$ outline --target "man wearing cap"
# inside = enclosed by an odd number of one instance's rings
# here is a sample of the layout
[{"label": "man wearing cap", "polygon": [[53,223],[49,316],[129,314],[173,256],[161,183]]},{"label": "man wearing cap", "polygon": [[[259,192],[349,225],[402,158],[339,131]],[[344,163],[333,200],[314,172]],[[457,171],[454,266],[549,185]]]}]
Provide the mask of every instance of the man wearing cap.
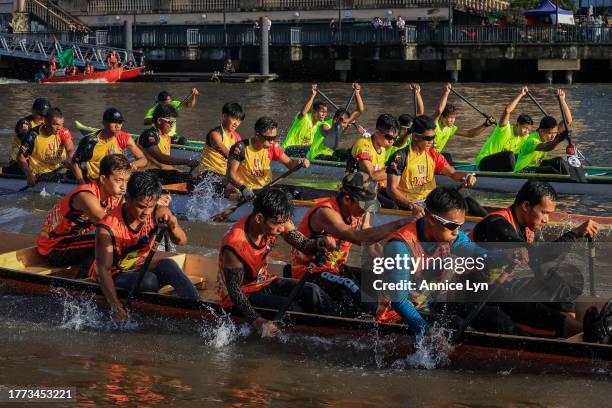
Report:
[{"label": "man wearing cap", "polygon": [[44,98],[37,98],[32,105],[31,114],[20,119],[18,121],[15,126],[15,133],[13,137],[13,145],[9,165],[2,168],[1,174],[23,174],[23,172],[19,166],[17,160],[17,155],[24,140],[31,130],[43,124],[45,119],[45,116],[51,107],[49,101]]},{"label": "man wearing cap", "polygon": [[370,212],[376,212],[380,205],[377,199],[377,182],[365,172],[357,172],[345,176],[338,196],[315,200],[315,205],[306,213],[298,227],[298,231],[308,238],[326,237],[335,241],[335,251],[331,252],[324,261],[318,260],[313,256],[307,255],[294,248],[292,252],[291,268],[292,278],[300,279],[308,268],[311,273],[309,281],[318,285],[340,304],[346,315],[353,316],[361,311],[376,313],[377,301],[365,301],[369,297],[360,289],[361,271],[357,268],[349,268],[346,264],[352,244],[362,245],[362,243],[379,241],[392,232],[407,224],[411,219],[405,218],[381,226],[369,227]]},{"label": "man wearing cap", "polygon": [[121,130],[124,122],[124,118],[119,110],[115,108],[109,108],[104,112],[102,120],[103,124],[103,128],[84,137],[80,141],[71,162],[71,168],[75,177],[79,184],[83,184],[90,180],[94,180],[100,177],[100,162],[106,156],[114,154],[123,154],[125,149],[129,151],[135,160],[131,164],[132,171],[145,167],[147,163],[147,159],[128,133]]},{"label": "man wearing cap", "polygon": [[[182,101],[174,100],[170,93],[163,91],[158,94],[156,103],[147,111],[144,120],[144,125],[149,126],[154,124],[153,114],[158,105],[165,103],[169,104],[177,110],[181,108],[185,105]],[[174,123],[169,132],[169,135],[175,143],[183,144],[187,143],[185,138],[178,138],[176,134],[176,123]],[[186,106],[189,108],[193,108],[196,103],[196,97],[199,93],[197,88],[193,87]]]},{"label": "man wearing cap", "polygon": [[395,202],[397,208],[411,210],[418,216],[424,216],[423,202],[430,192],[436,188],[435,174],[442,174],[468,187],[473,186],[477,180],[473,173],[469,173],[458,171],[448,163],[444,156],[433,148],[433,143],[436,136],[435,131],[436,124],[429,116],[421,115],[414,119],[412,130],[412,141],[410,145],[394,153],[388,160],[386,169],[387,177],[387,186],[384,193]]},{"label": "man wearing cap", "polygon": [[514,110],[520,101],[528,92],[528,87],[523,86],[519,94],[506,106],[496,127],[481,149],[476,159],[476,163],[481,171],[513,171],[516,163],[516,157],[519,153],[522,145],[530,133],[533,121],[529,115],[520,113],[514,126],[510,124],[510,115]]}]

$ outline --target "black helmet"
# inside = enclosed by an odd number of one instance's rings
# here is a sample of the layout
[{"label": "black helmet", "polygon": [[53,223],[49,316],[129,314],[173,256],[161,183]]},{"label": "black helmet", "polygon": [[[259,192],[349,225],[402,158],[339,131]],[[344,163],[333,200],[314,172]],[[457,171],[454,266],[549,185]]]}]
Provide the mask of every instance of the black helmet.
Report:
[{"label": "black helmet", "polygon": [[124,119],[121,113],[118,109],[114,108],[109,108],[104,112],[103,117],[103,122],[108,123],[120,123],[124,122]]},{"label": "black helmet", "polygon": [[32,111],[36,112],[38,115],[42,116],[46,116],[46,115],[51,107],[50,102],[45,98],[37,98],[34,102],[32,106]]}]

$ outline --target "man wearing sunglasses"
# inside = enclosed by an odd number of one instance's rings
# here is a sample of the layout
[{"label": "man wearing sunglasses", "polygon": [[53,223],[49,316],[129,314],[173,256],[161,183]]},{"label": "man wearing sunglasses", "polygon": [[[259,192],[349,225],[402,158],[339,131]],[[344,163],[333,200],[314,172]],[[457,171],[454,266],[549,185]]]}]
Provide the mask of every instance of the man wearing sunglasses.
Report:
[{"label": "man wearing sunglasses", "polygon": [[102,159],[108,155],[119,154],[123,155],[126,148],[135,159],[131,164],[131,170],[134,171],[147,165],[147,160],[141,150],[136,144],[130,135],[122,130],[124,122],[124,118],[121,112],[115,108],[109,108],[103,114],[102,120],[103,128],[84,137],[80,141],[71,162],[71,169],[76,179],[80,184],[84,184],[89,181],[98,179],[100,176],[100,164]]},{"label": "man wearing sunglasses", "polygon": [[365,172],[355,172],[344,177],[339,194],[335,197],[324,198],[316,200],[316,204],[304,216],[298,227],[298,231],[308,238],[326,237],[336,243],[336,249],[330,253],[324,262],[311,269],[310,265],[314,257],[292,248],[291,271],[292,277],[299,280],[308,268],[311,273],[309,281],[316,284],[331,296],[342,308],[345,315],[352,317],[362,312],[376,314],[377,301],[365,301],[369,296],[361,290],[363,272],[359,269],[346,265],[352,244],[361,245],[367,242],[376,242],[406,224],[412,219],[406,218],[376,227],[370,227],[369,222],[370,214],[378,209],[380,205],[376,198],[377,194],[377,183]]},{"label": "man wearing sunglasses", "polygon": [[155,109],[153,116],[153,126],[142,133],[139,137],[138,144],[142,149],[148,161],[147,170],[156,174],[163,184],[169,184],[187,182],[191,182],[192,178],[190,172],[182,172],[174,166],[180,165],[184,166],[195,167],[200,163],[197,160],[175,157],[171,155],[171,149],[172,139],[170,132],[178,116],[177,110],[171,104],[159,104]]},{"label": "man wearing sunglasses", "polygon": [[455,125],[457,114],[457,110],[455,106],[447,103],[452,87],[451,83],[447,83],[443,95],[433,116],[436,125],[435,130],[436,135],[434,148],[437,152],[441,152],[451,137],[455,135],[468,138],[473,138],[477,137],[483,133],[485,129],[495,123],[495,119],[490,117],[482,124],[466,131],[460,129]]},{"label": "man wearing sunglasses", "polygon": [[[557,337],[569,337],[584,330],[582,323],[577,321],[574,301],[577,293],[563,276],[567,274],[557,266],[560,262],[559,257],[570,252],[572,244],[579,238],[596,236],[600,226],[594,221],[590,220],[563,234],[556,239],[555,248],[538,242],[536,235],[547,223],[550,215],[556,208],[557,194],[549,183],[541,181],[527,181],[518,193],[513,204],[508,208],[491,213],[476,225],[470,234],[472,239],[484,248],[491,248],[497,243],[519,243],[529,251],[529,264],[536,277],[527,277],[512,279],[503,288],[514,299],[533,299],[537,292],[539,300],[542,295],[550,297],[550,302],[505,302],[498,304],[506,313],[523,326],[523,330],[536,336]],[[573,297],[559,299],[558,294],[573,294]]]},{"label": "man wearing sunglasses", "polygon": [[419,217],[424,215],[424,209],[422,205],[425,199],[436,187],[435,174],[442,174],[468,187],[473,186],[477,180],[473,174],[459,171],[449,164],[442,154],[438,153],[433,147],[436,124],[430,117],[423,115],[414,120],[412,128],[412,141],[410,145],[398,151],[388,159],[386,168],[387,184],[386,190],[381,194],[386,194],[395,204],[397,208],[411,210]]},{"label": "man wearing sunglasses", "polygon": [[[486,251],[474,244],[460,228],[465,222],[467,203],[455,188],[437,187],[427,196],[425,216],[399,229],[386,238],[383,249],[384,259],[406,259],[402,263],[384,271],[383,280],[387,283],[415,282],[418,289],[423,281],[432,282],[440,281],[447,273],[455,271],[438,270],[435,262],[427,262],[431,258],[448,258],[451,254],[461,257],[482,258],[485,269],[516,264],[513,251]],[[404,289],[384,293],[391,302],[391,307],[399,316],[402,322],[409,325],[416,333],[425,333],[431,325],[419,312],[420,308],[428,307],[439,315],[464,316],[472,309],[471,304],[460,303],[452,304],[434,301],[432,292]],[[498,331],[509,334],[519,334],[520,332],[508,316],[500,312],[498,308],[485,306],[473,324],[476,328]],[[409,258],[420,258],[422,262],[414,270]],[[431,265],[428,269],[422,265]]]},{"label": "man wearing sunglasses", "polygon": [[290,169],[302,164],[306,169],[310,163],[307,159],[295,160],[287,156],[284,151],[276,142],[278,123],[270,117],[260,117],[255,124],[255,136],[250,139],[239,141],[230,148],[227,167],[227,181],[234,187],[240,191],[243,200],[253,200],[255,196],[253,190],[262,188],[272,181],[272,172],[271,165],[272,161],[278,161]]}]

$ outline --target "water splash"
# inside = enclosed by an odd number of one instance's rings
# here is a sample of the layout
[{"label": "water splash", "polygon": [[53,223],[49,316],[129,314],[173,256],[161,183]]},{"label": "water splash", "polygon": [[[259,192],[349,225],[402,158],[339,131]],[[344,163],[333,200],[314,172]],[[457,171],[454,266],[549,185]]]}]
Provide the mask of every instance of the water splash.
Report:
[{"label": "water splash", "polygon": [[240,338],[245,338],[251,334],[251,328],[246,324],[236,325],[230,318],[226,317],[224,318],[220,318],[213,322],[205,321],[200,330],[200,335],[205,341],[206,345],[211,346],[217,349],[224,348],[228,346]]},{"label": "water splash", "polygon": [[51,194],[47,192],[45,187],[44,186],[40,193],[41,198],[42,197],[46,197],[51,196]]},{"label": "water splash", "polygon": [[187,218],[190,220],[209,221],[211,217],[228,207],[232,203],[215,192],[215,187],[210,179],[205,179],[196,186],[187,202]]},{"label": "water splash", "polygon": [[416,336],[415,347],[416,351],[405,359],[398,360],[393,363],[392,367],[396,369],[402,369],[407,367],[433,369],[446,366],[450,364],[449,356],[452,350],[452,348],[446,339],[451,338],[451,331],[436,324],[434,324],[427,334],[421,334]]}]

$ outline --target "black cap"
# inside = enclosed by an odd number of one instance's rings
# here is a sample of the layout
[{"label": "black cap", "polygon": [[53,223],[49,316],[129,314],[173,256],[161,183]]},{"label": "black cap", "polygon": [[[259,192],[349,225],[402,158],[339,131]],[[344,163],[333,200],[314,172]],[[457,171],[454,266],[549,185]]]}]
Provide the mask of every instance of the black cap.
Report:
[{"label": "black cap", "polygon": [[557,121],[554,117],[548,116],[546,116],[541,119],[539,126],[540,129],[545,129],[543,130],[552,129],[556,127],[557,127]]},{"label": "black cap", "polygon": [[377,182],[366,173],[362,172],[356,172],[345,176],[342,181],[341,192],[342,192],[352,197],[359,205],[361,209],[367,212],[375,212],[380,208],[380,204],[377,198]]},{"label": "black cap", "polygon": [[118,109],[114,108],[109,108],[104,112],[103,117],[103,122],[108,123],[120,123],[124,122],[124,119],[121,113]]},{"label": "black cap", "polygon": [[37,98],[34,102],[32,106],[32,110],[41,116],[46,116],[46,115],[51,107],[50,102],[45,98]]},{"label": "black cap", "polygon": [[522,113],[518,116],[517,121],[518,123],[523,124],[533,125],[533,121],[531,117],[528,115],[524,113]]}]

